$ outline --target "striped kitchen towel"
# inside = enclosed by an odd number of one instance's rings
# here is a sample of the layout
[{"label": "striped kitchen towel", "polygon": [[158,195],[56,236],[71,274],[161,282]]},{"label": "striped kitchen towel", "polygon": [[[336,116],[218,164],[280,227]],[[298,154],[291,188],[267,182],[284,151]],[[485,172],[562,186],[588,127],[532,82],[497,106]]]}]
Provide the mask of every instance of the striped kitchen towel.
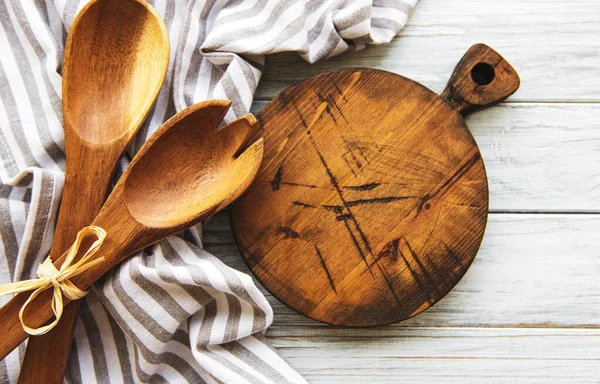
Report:
[{"label": "striped kitchen towel", "polygon": [[[202,230],[199,224],[182,237],[174,236],[128,259],[96,284],[84,301],[68,368],[68,377],[73,383],[138,382],[279,383],[304,381],[273,349],[263,334],[274,318],[269,304],[249,276],[229,268],[202,248]],[[312,62],[373,44],[388,43],[403,27],[416,0],[231,0],[154,0],[153,4],[163,18],[168,28],[172,51],[168,74],[155,106],[120,165],[122,169],[151,133],[177,111],[199,101],[215,98],[232,100],[233,104],[225,120],[230,121],[248,112],[264,66],[264,56],[275,52],[296,51],[307,61]],[[61,62],[66,35],[73,18],[87,0],[0,0],[0,263],[0,284],[33,277],[35,266],[47,256],[54,230],[54,223],[63,185],[64,156],[61,105]],[[16,381],[24,349],[23,345],[0,363],[0,383]]]}]

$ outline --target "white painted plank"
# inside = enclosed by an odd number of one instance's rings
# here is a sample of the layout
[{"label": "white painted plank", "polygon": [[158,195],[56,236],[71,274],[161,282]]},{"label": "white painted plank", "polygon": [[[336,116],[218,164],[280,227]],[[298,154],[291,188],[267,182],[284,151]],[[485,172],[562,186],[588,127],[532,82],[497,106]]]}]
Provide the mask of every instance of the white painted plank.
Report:
[{"label": "white painted plank", "polygon": [[401,35],[389,45],[368,48],[364,51],[346,54],[312,65],[305,62],[296,54],[284,54],[267,57],[266,70],[257,92],[258,98],[269,99],[287,86],[314,74],[343,67],[369,67],[390,70],[418,81],[438,92],[443,89],[454,67],[464,52],[472,45],[479,42],[486,43],[496,49],[512,63],[521,77],[522,83],[520,89],[511,100],[541,101],[600,101],[600,78],[597,67],[600,62],[600,2],[595,0],[552,1],[546,0],[496,0],[492,1],[470,0],[421,0]]},{"label": "white painted plank", "polygon": [[473,114],[467,118],[467,123],[481,149],[489,181],[491,210],[600,212],[600,104],[518,104],[508,103]]},{"label": "white painted plank", "polygon": [[[600,307],[598,303],[600,296],[600,214],[576,215],[554,214],[490,214],[487,230],[479,254],[463,279],[443,300],[422,314],[390,328],[421,327],[583,327],[600,328]],[[239,270],[248,271],[234,243],[226,213],[221,213],[211,219],[206,229],[204,241],[207,249],[229,265]],[[267,294],[275,312],[275,324],[280,325],[316,325],[320,324],[292,311]],[[596,343],[600,358],[600,338]],[[356,335],[362,335],[358,329]]]},{"label": "white painted plank", "polygon": [[372,358],[366,357],[355,359],[345,354],[333,354],[331,359],[319,360],[294,356],[293,352],[284,351],[282,356],[312,384],[333,384],[337,383],[352,384],[371,384],[375,383],[398,384],[406,383],[441,384],[598,384],[598,362],[586,360],[569,361],[563,360],[535,360],[489,359],[428,359],[419,357],[415,358]]},{"label": "white painted plank", "polygon": [[365,357],[380,358],[414,358],[419,357],[441,359],[520,359],[541,360],[545,359],[564,360],[597,360],[600,369],[600,358],[597,353],[600,329],[543,329],[487,328],[403,328],[391,327],[356,329],[348,329],[325,326],[303,326],[290,327],[274,326],[269,329],[268,336],[275,340],[275,345],[282,349],[297,349],[295,356],[311,357],[316,360],[332,356],[332,350],[340,351],[357,359]]},{"label": "white painted plank", "polygon": [[311,327],[282,328],[273,327],[269,334],[283,357],[311,383],[466,383],[544,383],[597,383],[600,376],[600,360],[598,356],[598,341],[600,330],[497,329],[407,328],[403,329],[391,328],[364,330],[346,330]]},{"label": "white painted plank", "polygon": [[[490,210],[495,211],[569,211],[600,212],[600,104],[585,103],[581,104],[555,104],[505,103],[469,116],[467,122],[481,149],[490,183]],[[267,102],[254,102],[253,112],[257,113]]]}]

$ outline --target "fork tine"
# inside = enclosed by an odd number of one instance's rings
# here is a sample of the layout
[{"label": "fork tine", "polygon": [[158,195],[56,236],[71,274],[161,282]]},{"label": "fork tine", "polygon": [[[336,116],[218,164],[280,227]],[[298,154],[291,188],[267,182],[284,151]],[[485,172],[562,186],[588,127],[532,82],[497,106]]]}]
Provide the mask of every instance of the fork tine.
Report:
[{"label": "fork tine", "polygon": [[219,129],[219,133],[225,137],[228,145],[228,148],[234,150],[233,157],[236,158],[247,148],[255,133],[257,132],[259,124],[255,117],[251,114],[248,114],[242,117]]},{"label": "fork tine", "polygon": [[232,169],[244,169],[244,172],[239,172],[239,174],[244,175],[241,179],[237,179],[238,185],[226,198],[221,201],[218,210],[220,210],[230,204],[245,192],[254,180],[262,162],[264,150],[263,138],[259,138],[246,148],[235,160],[232,165]]}]

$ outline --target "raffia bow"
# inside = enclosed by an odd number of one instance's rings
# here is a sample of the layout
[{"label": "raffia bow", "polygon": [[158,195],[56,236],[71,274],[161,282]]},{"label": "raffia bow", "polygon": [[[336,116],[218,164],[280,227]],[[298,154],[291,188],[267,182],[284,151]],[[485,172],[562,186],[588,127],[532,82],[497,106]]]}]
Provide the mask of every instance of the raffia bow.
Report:
[{"label": "raffia bow", "polygon": [[[39,264],[36,274],[39,278],[0,285],[0,295],[14,294],[34,290],[19,312],[19,318],[24,331],[31,335],[41,335],[46,333],[58,324],[63,312],[63,294],[70,300],[82,299],[88,292],[83,291],[73,284],[69,279],[102,262],[104,258],[100,257],[88,262],[101,246],[106,236],[106,231],[98,226],[88,226],[79,231],[75,241],[69,250],[65,260],[59,269],[56,268],[49,256],[43,263]],[[51,307],[56,319],[53,322],[45,326],[37,328],[28,327],[23,320],[23,315],[27,305],[42,292],[53,286],[53,297]],[[88,233],[98,237],[77,263],[71,264],[78,253],[82,241]]]}]

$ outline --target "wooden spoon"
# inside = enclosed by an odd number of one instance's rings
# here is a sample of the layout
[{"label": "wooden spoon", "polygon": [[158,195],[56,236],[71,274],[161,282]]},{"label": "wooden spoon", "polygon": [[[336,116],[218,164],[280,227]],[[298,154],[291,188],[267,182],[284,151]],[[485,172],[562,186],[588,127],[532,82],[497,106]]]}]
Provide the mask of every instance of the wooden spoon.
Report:
[{"label": "wooden spoon", "polygon": [[[65,124],[65,145],[67,156],[65,187],[50,255],[54,261],[73,243],[78,230],[91,222],[102,206],[116,164],[128,144],[138,130],[154,103],[164,80],[169,62],[169,41],[166,28],[157,12],[144,1],[97,0],[87,4],[73,21],[66,44],[63,71],[63,112]],[[79,313],[79,303],[66,309],[58,326],[45,335],[32,338],[28,344],[19,379],[21,383],[61,383],[71,347],[73,330]]]},{"label": "wooden spoon", "polygon": [[[217,130],[217,126],[229,108],[230,102],[223,100],[213,100],[194,105],[180,112],[160,127],[143,146],[120,179],[92,225],[103,228],[108,234],[97,255],[104,257],[105,261],[70,279],[76,286],[84,290],[114,266],[133,253],[195,224],[217,212],[232,202],[246,190],[257,173],[263,154],[263,141],[259,139],[242,152],[259,125],[253,115],[247,115]],[[29,296],[29,291],[16,296],[0,309],[0,359],[4,357],[28,337],[19,321],[18,312]],[[25,312],[24,320],[30,327],[38,327],[46,323],[53,315],[50,305],[52,294],[51,290],[47,290],[31,301]],[[66,253],[55,263],[63,263]]]},{"label": "wooden spoon", "polygon": [[[114,168],[129,142],[138,130],[154,103],[164,80],[169,60],[169,41],[165,25],[155,10],[144,1],[126,0],[96,0],[86,5],[78,14],[71,27],[66,44],[63,67],[63,106],[66,158],[65,187],[50,255],[54,261],[71,246],[79,229],[90,224],[104,203]],[[20,383],[60,383],[63,379],[72,341],[72,335],[79,311],[79,303],[66,309],[58,326],[45,335],[30,338],[19,378]]]}]

